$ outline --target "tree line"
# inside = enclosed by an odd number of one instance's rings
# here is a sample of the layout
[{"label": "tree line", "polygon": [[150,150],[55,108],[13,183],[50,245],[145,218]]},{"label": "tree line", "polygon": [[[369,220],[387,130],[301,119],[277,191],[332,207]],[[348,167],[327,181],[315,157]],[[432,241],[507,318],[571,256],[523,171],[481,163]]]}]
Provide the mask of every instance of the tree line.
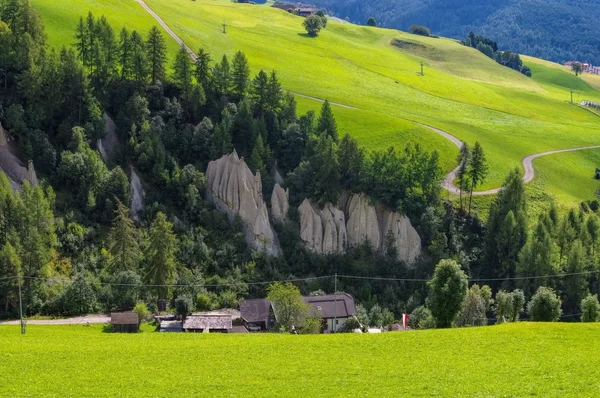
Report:
[{"label": "tree line", "polygon": [[500,64],[520,72],[530,78],[532,74],[530,68],[523,64],[519,54],[508,51],[500,51],[496,42],[486,37],[477,35],[473,32],[470,32],[466,39],[462,42],[465,46],[469,46],[476,49],[490,58],[493,59]]}]

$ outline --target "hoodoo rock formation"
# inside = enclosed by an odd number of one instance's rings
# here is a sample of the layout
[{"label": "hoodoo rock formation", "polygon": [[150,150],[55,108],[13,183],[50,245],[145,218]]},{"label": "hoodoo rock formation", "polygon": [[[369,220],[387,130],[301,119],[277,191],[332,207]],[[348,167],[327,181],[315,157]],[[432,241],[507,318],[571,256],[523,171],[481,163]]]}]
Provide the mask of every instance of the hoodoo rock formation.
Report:
[{"label": "hoodoo rock formation", "polygon": [[131,167],[130,187],[131,197],[131,209],[130,207],[131,214],[134,220],[140,222],[140,212],[143,210],[145,193],[139,177],[135,171],[133,167]]},{"label": "hoodoo rock formation", "polygon": [[308,249],[317,253],[324,254],[343,252],[347,245],[347,237],[345,219],[344,213],[329,203],[321,210],[313,206],[309,200],[305,199],[299,208],[300,224],[300,234],[301,238]]},{"label": "hoodoo rock formation", "polygon": [[289,189],[284,190],[279,183],[276,183],[273,190],[271,198],[271,208],[272,216],[276,219],[280,220],[285,218],[289,210]]},{"label": "hoodoo rock formation", "polygon": [[0,168],[5,174],[9,180],[13,189],[18,190],[24,181],[26,180],[33,185],[37,185],[38,181],[34,167],[33,162],[29,161],[26,167],[12,151],[11,144],[8,140],[8,135],[0,123]]},{"label": "hoodoo rock formation", "polygon": [[260,173],[253,175],[244,160],[239,158],[235,151],[229,155],[225,155],[219,159],[209,163],[206,174],[208,182],[207,188],[208,198],[214,202],[219,209],[225,212],[231,217],[239,215],[244,223],[246,231],[246,239],[248,244],[258,250],[262,250],[270,254],[276,254],[280,251],[276,235],[270,224],[267,208],[262,196],[262,186]]},{"label": "hoodoo rock formation", "polygon": [[103,119],[105,123],[105,136],[102,138],[97,140],[97,146],[100,153],[103,159],[107,162],[113,158],[115,154],[116,147],[118,146],[118,138],[116,134],[116,125],[112,118],[106,113],[103,114]]},{"label": "hoodoo rock formation", "polygon": [[413,263],[420,253],[421,247],[421,239],[408,218],[404,216],[378,205],[374,206],[366,195],[352,195],[343,202],[341,207],[345,212],[328,203],[321,211],[306,198],[298,209],[300,218],[300,232],[301,238],[308,249],[317,253],[326,254],[343,252],[347,246],[356,246],[368,240],[376,250],[384,250],[387,242],[387,237],[391,236],[395,248],[398,254],[398,258],[408,264]]}]

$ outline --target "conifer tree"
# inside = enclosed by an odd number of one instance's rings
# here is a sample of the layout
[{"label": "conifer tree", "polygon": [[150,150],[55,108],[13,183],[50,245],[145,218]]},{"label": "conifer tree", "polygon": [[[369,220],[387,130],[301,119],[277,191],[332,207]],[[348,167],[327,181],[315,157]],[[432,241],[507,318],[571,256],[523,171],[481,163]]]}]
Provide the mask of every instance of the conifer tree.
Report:
[{"label": "conifer tree", "polygon": [[146,47],[143,38],[139,35],[137,31],[133,31],[131,35],[131,77],[139,83],[146,83],[148,76],[148,63],[146,55]]},{"label": "conifer tree", "polygon": [[131,40],[131,35],[127,29],[128,28],[123,27],[120,33],[119,40],[119,61],[121,68],[121,73],[120,75],[122,79],[129,79],[132,77],[133,63],[132,45]]},{"label": "conifer tree", "polygon": [[75,47],[76,47],[79,58],[84,66],[84,67],[88,67],[90,63],[90,33],[88,29],[88,25],[84,21],[83,17],[80,17],[76,33],[76,42]]},{"label": "conifer tree", "polygon": [[212,78],[211,67],[210,67],[212,60],[210,54],[203,48],[199,48],[197,55],[197,59],[195,63],[195,70],[194,70],[196,81],[201,84],[205,92],[211,89],[211,82]]},{"label": "conifer tree", "polygon": [[247,59],[244,53],[239,50],[235,55],[232,62],[232,92],[236,95],[238,99],[242,99],[246,95],[248,88],[249,82],[250,70]]},{"label": "conifer tree", "polygon": [[463,201],[462,196],[463,190],[468,191],[469,187],[467,176],[468,171],[470,166],[471,156],[471,152],[470,148],[466,142],[463,142],[463,144],[458,155],[457,159],[459,166],[457,173],[459,193],[459,201],[460,209],[463,210]]},{"label": "conifer tree", "polygon": [[280,111],[283,94],[281,89],[281,85],[277,77],[275,70],[273,70],[270,75],[268,80],[267,89],[267,109],[276,114]]},{"label": "conifer tree", "polygon": [[250,90],[252,102],[255,104],[255,112],[259,115],[264,116],[268,108],[268,77],[266,73],[262,70],[260,70],[253,80],[251,84]]},{"label": "conifer tree", "polygon": [[214,68],[213,73],[214,78],[215,88],[218,94],[223,95],[227,95],[230,90],[232,82],[231,67],[228,58],[224,54],[221,60]]},{"label": "conifer tree", "polygon": [[252,135],[254,124],[250,102],[247,100],[242,100],[239,105],[237,114],[235,116],[231,131],[232,142],[239,155],[247,157],[250,154],[254,140]]},{"label": "conifer tree", "polygon": [[322,205],[328,203],[337,204],[340,191],[340,170],[338,156],[337,146],[329,135],[322,135],[317,138],[313,155],[309,158],[309,164],[312,171],[312,196]]},{"label": "conifer tree", "polygon": [[115,215],[109,237],[109,247],[112,258],[110,266],[110,271],[115,274],[124,271],[134,270],[138,263],[141,253],[136,238],[136,228],[134,223],[130,216],[130,210],[120,201],[117,199],[117,208],[115,211]]},{"label": "conifer tree", "polygon": [[146,44],[146,56],[150,66],[149,68],[150,80],[153,85],[158,81],[163,81],[166,76],[166,63],[167,57],[166,53],[167,49],[165,40],[160,30],[154,25],[150,30]]},{"label": "conifer tree", "polygon": [[334,142],[338,141],[337,123],[336,122],[330,105],[327,99],[323,104],[321,110],[321,114],[318,121],[317,130],[318,134],[324,134],[329,136]]},{"label": "conifer tree", "polygon": [[187,102],[190,100],[193,87],[192,84],[192,62],[183,43],[177,53],[173,66],[174,74],[174,82],[178,85],[181,90],[182,99]]},{"label": "conifer tree", "polygon": [[486,158],[483,149],[479,143],[480,142],[475,142],[471,155],[469,165],[467,172],[467,175],[470,181],[469,215],[471,211],[472,198],[474,189],[482,183],[485,179],[487,175],[488,171],[488,167]]},{"label": "conifer tree", "polygon": [[0,306],[4,313],[8,313],[12,309],[17,309],[19,297],[18,292],[19,277],[22,279],[21,260],[15,248],[10,242],[6,242],[0,250],[0,276],[5,279],[0,279]]},{"label": "conifer tree", "polygon": [[159,300],[166,299],[168,296],[169,289],[166,285],[174,283],[176,275],[176,264],[177,238],[173,231],[173,227],[172,223],[168,221],[166,216],[163,212],[158,212],[150,227],[149,238],[145,255],[146,263],[146,270],[145,281],[147,284],[154,285]]}]

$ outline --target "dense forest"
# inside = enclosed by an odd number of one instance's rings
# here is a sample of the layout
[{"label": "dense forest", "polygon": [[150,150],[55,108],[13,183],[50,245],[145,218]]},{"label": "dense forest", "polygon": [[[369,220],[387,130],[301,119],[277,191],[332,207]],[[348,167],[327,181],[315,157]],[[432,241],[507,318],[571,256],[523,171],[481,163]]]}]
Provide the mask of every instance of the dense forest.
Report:
[{"label": "dense forest", "polygon": [[[423,307],[435,264],[452,259],[473,282],[489,285],[490,291],[521,289],[528,300],[540,286],[550,286],[560,294],[565,314],[577,313],[582,296],[600,291],[597,276],[600,239],[599,202],[586,203],[563,216],[554,207],[534,221],[528,218],[525,190],[518,169],[507,177],[503,190],[493,202],[487,224],[471,213],[470,202],[456,206],[442,200],[438,154],[412,145],[367,154],[348,134],[339,138],[334,112],[327,101],[318,113],[297,114],[294,97],[282,89],[275,71],[251,71],[242,48],[232,57],[212,55],[200,48],[194,63],[183,46],[174,59],[168,59],[164,35],[156,26],[146,35],[124,29],[115,33],[106,18],[87,14],[73,29],[73,47],[56,50],[47,47],[44,28],[28,0],[1,0],[0,9],[0,73],[0,121],[10,143],[24,159],[32,159],[40,184],[25,182],[17,190],[4,174],[0,174],[0,317],[16,316],[21,286],[26,314],[70,315],[130,308],[142,300],[153,308],[160,299],[172,304],[185,297],[197,311],[236,306],[240,298],[265,296],[269,281],[294,280],[304,295],[316,291],[333,292],[336,280],[326,277],[340,273],[336,289],[352,294],[365,309],[384,308],[396,316]],[[364,193],[385,206],[409,216],[421,237],[423,252],[411,266],[399,260],[393,245],[387,245],[376,251],[367,240],[338,254],[321,255],[308,251],[299,236],[297,207],[305,197],[319,205],[336,204],[345,192]],[[273,221],[283,251],[274,257],[248,247],[239,216],[231,220],[206,199],[208,162],[234,151],[245,158],[253,173],[259,170],[264,197],[271,194],[277,170],[290,190],[290,213],[287,220]],[[463,150],[459,156],[461,186],[467,194],[483,182],[486,172],[484,149],[477,142],[471,150]],[[107,132],[105,112],[111,115],[116,127],[116,145],[111,157],[105,161],[97,145]],[[143,209],[132,215],[130,180],[137,170],[146,191]]]},{"label": "dense forest", "polygon": [[347,18],[352,22],[367,24],[369,17],[375,17],[379,26],[390,27],[406,30],[413,24],[428,26],[433,33],[441,36],[463,39],[471,30],[492,38],[498,42],[501,50],[508,50],[558,62],[564,62],[570,60],[600,64],[600,38],[596,31],[597,22],[600,17],[600,5],[597,1],[583,0],[570,1],[562,0],[552,0],[541,3],[533,0],[514,2],[502,0],[481,1],[433,0],[422,1],[412,0],[400,2],[393,0],[314,0],[317,5],[342,18]]}]

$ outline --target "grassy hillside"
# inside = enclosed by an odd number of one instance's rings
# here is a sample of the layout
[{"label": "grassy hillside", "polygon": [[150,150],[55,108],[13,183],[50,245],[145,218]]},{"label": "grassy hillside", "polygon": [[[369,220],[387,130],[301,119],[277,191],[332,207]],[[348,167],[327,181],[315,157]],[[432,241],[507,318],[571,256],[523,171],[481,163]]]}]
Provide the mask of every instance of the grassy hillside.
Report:
[{"label": "grassy hillside", "polygon": [[[317,38],[306,37],[301,24],[303,19],[269,7],[234,3],[224,0],[147,0],[149,4],[191,48],[205,47],[215,58],[241,50],[245,52],[254,72],[262,68],[277,70],[286,90],[349,105],[359,109],[334,108],[341,132],[349,132],[369,149],[384,149],[390,146],[403,147],[407,141],[419,143],[429,150],[438,149],[446,172],[453,168],[457,148],[438,135],[413,123],[415,121],[440,128],[472,144],[478,139],[486,150],[491,172],[482,189],[497,187],[511,168],[520,167],[522,158],[536,152],[597,144],[600,139],[600,125],[595,114],[568,104],[570,88],[586,94],[586,99],[600,100],[600,93],[582,80],[543,63],[531,62],[534,75],[533,80],[499,65],[473,49],[467,48],[452,40],[420,37],[393,30],[364,27],[330,21],[326,30]],[[117,2],[113,0],[74,0],[74,6],[62,9],[48,6],[41,0],[36,0],[51,34],[75,26],[78,15],[91,8],[96,14],[104,14],[118,26],[131,17],[131,28],[146,30],[155,22],[132,0]],[[320,108],[320,102],[298,97],[299,111]],[[592,198],[588,186],[577,186],[573,196],[577,201]],[[559,188],[561,182],[548,180],[548,187]],[[418,75],[421,61],[425,62],[425,76]],[[573,173],[587,175],[588,171],[578,167]],[[580,155],[585,162],[585,155],[572,154],[575,164]],[[227,23],[227,35],[221,32],[223,22]]]},{"label": "grassy hillside", "polygon": [[27,336],[20,336],[18,326],[0,326],[0,373],[4,375],[0,384],[2,394],[26,396],[40,395],[57,396],[73,395],[82,396],[194,396],[201,392],[206,396],[347,396],[351,395],[372,396],[595,396],[599,395],[600,359],[591,353],[600,351],[600,324],[537,324],[521,323],[490,327],[390,333],[375,335],[329,335],[303,336],[270,334],[238,335],[168,334],[148,332],[130,335],[101,333],[101,326],[28,326]]}]

